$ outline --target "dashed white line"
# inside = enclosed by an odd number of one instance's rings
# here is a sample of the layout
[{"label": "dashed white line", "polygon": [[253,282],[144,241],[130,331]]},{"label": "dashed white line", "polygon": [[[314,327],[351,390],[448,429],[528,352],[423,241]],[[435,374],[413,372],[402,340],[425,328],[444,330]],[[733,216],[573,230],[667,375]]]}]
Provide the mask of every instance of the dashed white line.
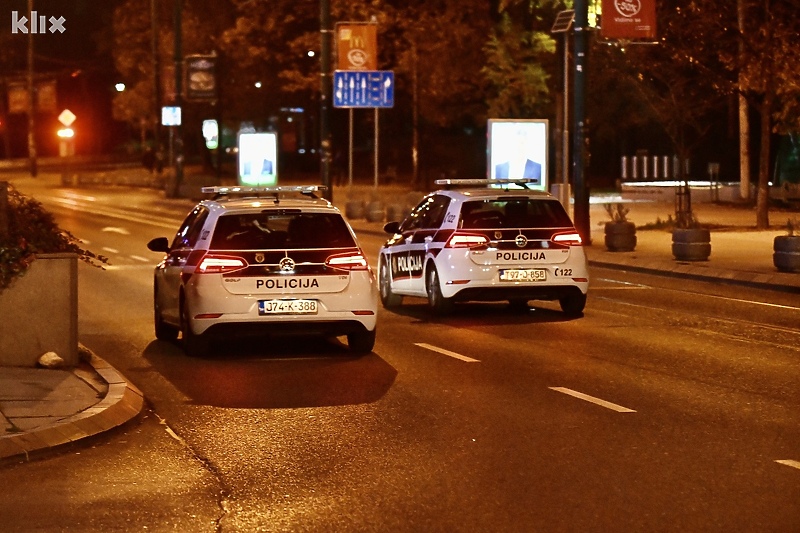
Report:
[{"label": "dashed white line", "polygon": [[776,460],[777,463],[792,467],[798,469],[800,469],[800,461],[790,460]]},{"label": "dashed white line", "polygon": [[145,258],[141,256],[135,255],[130,255],[129,257],[135,261],[144,262],[148,263],[153,262],[152,259]]},{"label": "dashed white line", "polygon": [[631,413],[636,411],[595,397],[567,388],[561,387],[548,387],[552,390],[566,394],[601,406],[621,413]]},{"label": "dashed white line", "polygon": [[113,248],[107,247],[102,247],[102,250],[109,253],[115,254],[119,253],[119,250]]},{"label": "dashed white line", "polygon": [[444,349],[424,343],[415,343],[416,346],[439,353],[462,361],[467,362],[480,362],[479,360],[475,359]]}]

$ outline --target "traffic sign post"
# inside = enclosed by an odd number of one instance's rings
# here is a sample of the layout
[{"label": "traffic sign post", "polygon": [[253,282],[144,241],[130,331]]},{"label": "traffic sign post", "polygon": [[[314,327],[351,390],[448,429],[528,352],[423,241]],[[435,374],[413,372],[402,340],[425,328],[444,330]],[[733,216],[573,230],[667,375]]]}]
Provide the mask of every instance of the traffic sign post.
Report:
[{"label": "traffic sign post", "polygon": [[394,84],[394,71],[352,71],[336,70],[334,74],[334,107],[347,108],[393,108]]},{"label": "traffic sign post", "polygon": [[353,108],[371,108],[375,110],[375,151],[374,174],[374,187],[378,187],[378,176],[379,118],[378,114],[379,108],[392,108],[394,101],[394,71],[352,70],[336,70],[334,74],[333,98],[334,102],[334,107],[350,109],[350,166],[348,182],[352,186],[352,118]]}]

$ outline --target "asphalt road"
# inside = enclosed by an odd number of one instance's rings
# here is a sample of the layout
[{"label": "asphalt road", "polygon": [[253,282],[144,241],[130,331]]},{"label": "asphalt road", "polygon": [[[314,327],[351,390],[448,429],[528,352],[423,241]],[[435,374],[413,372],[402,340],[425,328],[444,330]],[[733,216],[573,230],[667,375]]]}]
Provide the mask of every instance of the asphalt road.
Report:
[{"label": "asphalt road", "polygon": [[[152,408],[143,418],[69,453],[0,469],[0,485],[15,488],[0,499],[0,520],[8,531],[447,531],[800,531],[800,305],[794,295],[594,268],[586,316],[568,321],[554,304],[543,303],[522,314],[498,304],[463,305],[447,318],[433,318],[421,300],[409,298],[399,311],[381,311],[375,353],[355,359],[338,340],[274,339],[225,345],[215,357],[188,359],[178,345],[156,341],[152,332],[152,267],[158,259],[144,245],[151,237],[173,234],[181,216],[136,195],[98,190],[40,191],[40,199],[55,212],[61,225],[87,241],[89,249],[110,256],[112,266],[106,271],[81,265],[79,319],[81,342],[110,362],[143,391]],[[381,238],[366,234],[361,240],[374,262]],[[125,211],[105,205],[109,198],[126,205]]]}]

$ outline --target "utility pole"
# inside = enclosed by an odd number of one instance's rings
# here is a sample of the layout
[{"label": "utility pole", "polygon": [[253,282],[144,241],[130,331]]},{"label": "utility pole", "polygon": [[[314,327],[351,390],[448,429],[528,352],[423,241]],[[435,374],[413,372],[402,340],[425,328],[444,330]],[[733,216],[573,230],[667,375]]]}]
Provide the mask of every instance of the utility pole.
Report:
[{"label": "utility pole", "polygon": [[182,86],[183,72],[182,43],[182,0],[174,0],[174,49],[175,81],[175,103],[181,112],[181,123],[175,127],[175,142],[174,146],[175,168],[175,190],[172,192],[177,196],[183,180],[184,160],[184,155],[182,134],[183,110]]},{"label": "utility pole", "polygon": [[161,102],[161,88],[159,51],[158,40],[158,15],[156,5],[156,0],[150,0],[151,22],[151,49],[153,64],[154,116],[154,148],[156,157],[161,157],[161,128],[160,124]]},{"label": "utility pole", "polygon": [[[28,147],[30,163],[30,173],[32,177],[36,177],[38,173],[37,162],[37,149],[35,137],[35,128],[36,124],[35,117],[36,97],[34,79],[34,32],[32,27],[28,33],[27,69],[28,101],[29,99],[28,111]],[[34,0],[28,0],[28,7],[29,17],[33,18],[34,4]]]},{"label": "utility pole", "polygon": [[332,155],[332,138],[330,130],[330,107],[332,95],[331,64],[333,30],[331,26],[330,0],[320,0],[321,65],[320,86],[320,174],[321,184],[326,187],[323,194],[327,200],[333,201],[333,194],[330,176],[330,170]]},{"label": "utility pole", "polygon": [[573,156],[572,160],[574,185],[574,221],[577,229],[586,245],[591,243],[591,237],[588,189],[586,185],[584,173],[586,153],[586,136],[587,132],[585,106],[585,92],[587,63],[588,11],[587,0],[575,0],[574,6],[575,14],[574,41],[575,69],[573,79],[573,121],[574,125],[573,150]]}]

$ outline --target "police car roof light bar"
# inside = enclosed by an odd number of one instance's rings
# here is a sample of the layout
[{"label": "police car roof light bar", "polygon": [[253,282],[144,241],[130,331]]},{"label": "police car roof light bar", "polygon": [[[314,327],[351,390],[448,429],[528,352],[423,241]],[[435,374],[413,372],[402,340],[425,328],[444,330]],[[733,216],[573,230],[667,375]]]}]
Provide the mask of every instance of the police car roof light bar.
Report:
[{"label": "police car roof light bar", "polygon": [[205,194],[214,194],[214,199],[229,195],[265,195],[277,197],[283,194],[295,193],[299,193],[317,198],[316,192],[327,189],[327,186],[317,185],[299,185],[297,186],[236,186],[232,187],[224,186],[207,186],[201,188],[201,192]]},{"label": "police car roof light bar", "polygon": [[435,184],[444,186],[449,189],[455,187],[463,187],[484,185],[488,187],[492,185],[520,185],[526,189],[530,189],[529,185],[531,184],[538,183],[538,180],[534,180],[526,178],[508,178],[504,179],[446,179],[436,180]]}]

